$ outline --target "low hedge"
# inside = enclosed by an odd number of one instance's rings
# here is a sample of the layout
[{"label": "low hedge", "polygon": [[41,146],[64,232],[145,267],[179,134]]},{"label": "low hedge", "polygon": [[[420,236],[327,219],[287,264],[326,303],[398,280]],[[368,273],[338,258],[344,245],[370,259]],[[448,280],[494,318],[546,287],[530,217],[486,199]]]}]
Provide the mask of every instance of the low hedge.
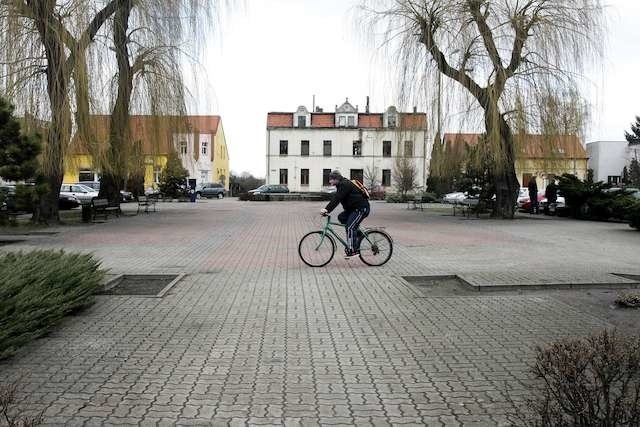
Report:
[{"label": "low hedge", "polygon": [[35,251],[27,253],[9,253],[0,257],[0,360],[11,356],[20,347],[37,338],[47,334],[66,315],[92,304],[94,294],[104,276],[104,272],[99,269],[99,263],[91,255],[67,254],[62,251]]}]

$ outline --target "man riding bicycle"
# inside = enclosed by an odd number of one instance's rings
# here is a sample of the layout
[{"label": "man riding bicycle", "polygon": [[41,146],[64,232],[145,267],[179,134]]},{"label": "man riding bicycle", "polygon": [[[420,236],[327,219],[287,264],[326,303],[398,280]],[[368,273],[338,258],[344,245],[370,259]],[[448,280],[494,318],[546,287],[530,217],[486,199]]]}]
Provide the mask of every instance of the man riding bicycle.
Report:
[{"label": "man riding bicycle", "polygon": [[351,181],[343,177],[339,171],[335,170],[329,174],[329,184],[336,187],[336,191],[331,200],[324,209],[321,210],[321,214],[325,216],[335,209],[340,202],[345,210],[338,215],[338,219],[341,223],[346,225],[346,231],[348,246],[345,251],[345,258],[348,259],[359,256],[359,248],[361,236],[359,231],[359,227],[362,222],[370,213],[370,205],[368,199],[358,187]]}]

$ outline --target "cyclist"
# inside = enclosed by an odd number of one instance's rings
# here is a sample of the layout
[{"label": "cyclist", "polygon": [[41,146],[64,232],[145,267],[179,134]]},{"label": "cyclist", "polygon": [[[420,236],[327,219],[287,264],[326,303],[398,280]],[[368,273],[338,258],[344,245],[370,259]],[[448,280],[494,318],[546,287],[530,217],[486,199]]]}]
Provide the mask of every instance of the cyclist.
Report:
[{"label": "cyclist", "polygon": [[359,225],[370,214],[370,205],[368,200],[362,192],[349,180],[343,177],[339,171],[335,170],[329,174],[329,184],[336,187],[336,191],[331,200],[324,209],[321,210],[321,215],[326,216],[341,203],[345,210],[337,216],[341,224],[346,224],[346,230],[348,246],[345,251],[345,258],[348,259],[359,256],[359,247],[361,235],[359,231]]}]

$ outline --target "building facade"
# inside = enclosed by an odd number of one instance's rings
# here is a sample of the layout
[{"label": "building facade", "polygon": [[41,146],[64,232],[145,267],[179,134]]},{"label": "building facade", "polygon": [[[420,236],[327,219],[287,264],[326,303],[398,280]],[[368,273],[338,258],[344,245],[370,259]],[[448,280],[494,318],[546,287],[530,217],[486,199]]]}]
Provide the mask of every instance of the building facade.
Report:
[{"label": "building facade", "polygon": [[[526,187],[532,179],[536,180],[538,188],[544,189],[551,180],[566,173],[574,175],[583,180],[587,178],[588,166],[588,155],[578,137],[574,135],[561,135],[552,137],[534,134],[514,135],[515,152],[516,156],[515,163],[515,171],[520,185]],[[465,144],[472,146],[478,143],[483,135],[480,134],[446,133],[443,138],[443,143],[456,145]]]},{"label": "building facade", "polygon": [[626,141],[595,141],[587,144],[587,151],[589,155],[589,168],[594,171],[594,181],[601,181],[613,184],[618,184],[622,182],[622,172],[625,166],[628,167],[632,159],[640,160],[640,144],[630,144]]},{"label": "building facade", "polygon": [[[157,188],[161,172],[166,163],[169,152],[177,152],[191,179],[195,179],[197,184],[208,182],[221,183],[228,189],[229,185],[229,159],[226,140],[220,116],[159,116],[131,116],[131,139],[130,152],[133,156],[136,145],[143,159],[145,180],[145,188]],[[110,116],[92,116],[89,123],[96,141],[83,141],[78,135],[74,138],[66,157],[64,183],[70,183],[81,181],[98,181],[100,176],[98,162],[94,161],[94,155],[103,155],[108,145]]]},{"label": "building facade", "polygon": [[291,191],[298,192],[320,191],[329,186],[328,177],[331,170],[338,170],[346,177],[360,180],[369,187],[378,186],[394,191],[394,167],[398,158],[406,157],[416,169],[416,186],[425,186],[429,151],[426,145],[426,114],[417,112],[409,113],[398,112],[394,107],[390,107],[383,113],[370,113],[368,107],[362,113],[346,100],[340,107],[336,106],[335,112],[324,112],[319,108],[312,112],[301,106],[294,112],[271,112],[267,114],[266,163],[266,184],[286,184]]}]

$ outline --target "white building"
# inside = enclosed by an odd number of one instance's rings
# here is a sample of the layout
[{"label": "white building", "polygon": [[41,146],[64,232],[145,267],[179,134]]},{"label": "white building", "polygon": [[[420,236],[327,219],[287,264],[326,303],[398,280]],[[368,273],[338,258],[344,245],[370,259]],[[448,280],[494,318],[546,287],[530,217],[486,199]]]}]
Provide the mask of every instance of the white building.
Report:
[{"label": "white building", "polygon": [[632,159],[640,160],[640,145],[636,144],[630,144],[626,141],[597,141],[588,143],[586,147],[589,157],[589,168],[594,171],[594,180],[617,184],[621,182],[623,168],[629,165]]},{"label": "white building", "polygon": [[293,192],[320,191],[328,185],[328,176],[331,170],[338,170],[346,177],[360,180],[367,185],[377,185],[394,187],[394,166],[398,158],[403,156],[411,160],[417,171],[416,185],[425,187],[430,154],[426,141],[426,114],[417,112],[409,113],[398,112],[395,107],[390,107],[383,113],[369,113],[368,105],[363,114],[347,100],[332,113],[327,113],[318,108],[311,113],[302,105],[294,112],[270,112],[267,116],[267,184],[285,184]]}]

